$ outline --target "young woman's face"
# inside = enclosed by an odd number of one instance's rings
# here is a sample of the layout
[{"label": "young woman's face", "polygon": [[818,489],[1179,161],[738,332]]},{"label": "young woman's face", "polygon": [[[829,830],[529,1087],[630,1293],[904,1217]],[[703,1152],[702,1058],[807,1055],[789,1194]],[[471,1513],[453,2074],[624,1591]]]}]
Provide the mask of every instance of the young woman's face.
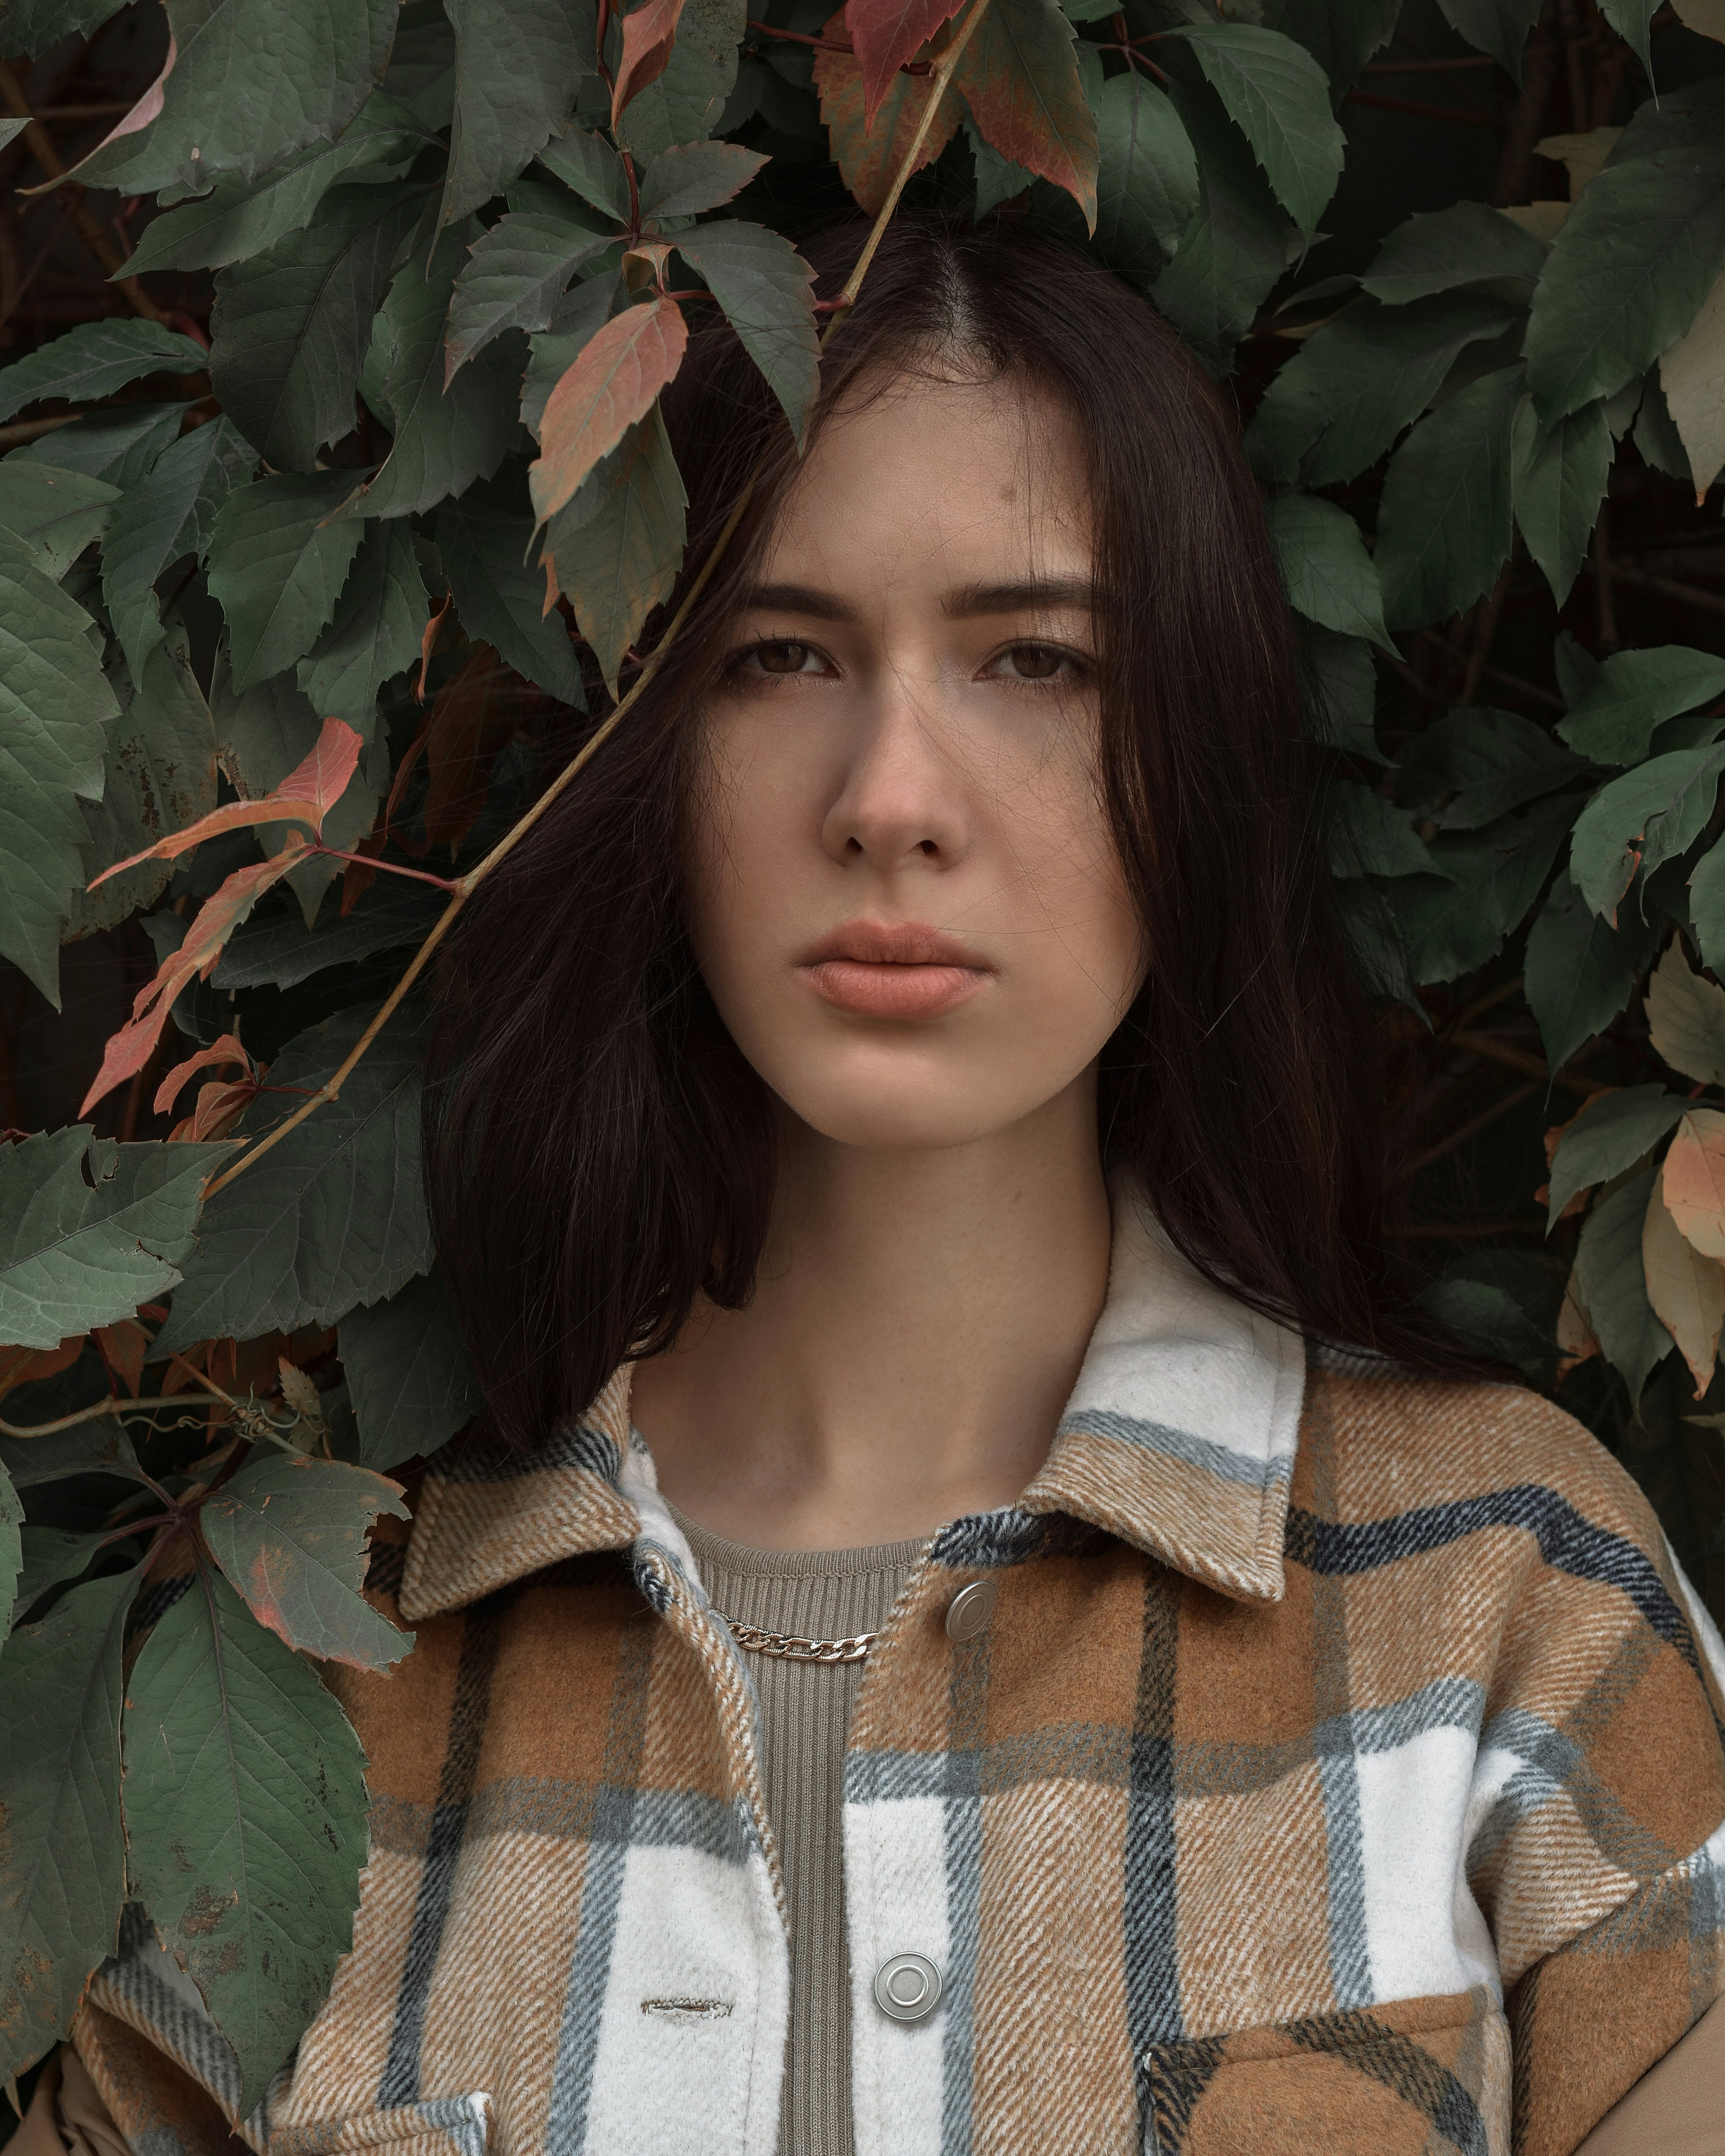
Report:
[{"label": "young woman's face", "polygon": [[1081,1083],[1137,991],[1143,968],[1142,939],[1099,796],[1091,537],[1081,442],[1064,411],[1022,387],[906,378],[826,426],[789,493],[752,589],[731,628],[722,680],[706,713],[710,770],[696,800],[691,924],[701,970],[720,1013],[747,1060],[796,1115],[831,1139],[850,1145],[928,1147],[961,1143],[1007,1127]]}]

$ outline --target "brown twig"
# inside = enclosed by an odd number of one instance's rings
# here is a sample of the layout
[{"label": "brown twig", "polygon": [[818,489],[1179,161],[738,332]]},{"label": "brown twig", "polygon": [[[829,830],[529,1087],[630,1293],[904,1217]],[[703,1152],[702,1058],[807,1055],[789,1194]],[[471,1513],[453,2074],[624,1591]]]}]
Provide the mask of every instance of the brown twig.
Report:
[{"label": "brown twig", "polygon": [[1474,625],[1474,634],[1466,665],[1460,700],[1464,706],[1472,706],[1488,660],[1506,597],[1509,589],[1514,565],[1512,553],[1489,596],[1482,602]]},{"label": "brown twig", "polygon": [[1528,1083],[1515,1087],[1448,1135],[1443,1141],[1412,1161],[1402,1170],[1404,1178],[1409,1180],[1461,1146],[1503,1115],[1539,1093],[1538,1085]]},{"label": "brown twig", "polygon": [[1343,100],[1348,104],[1501,131],[1506,124],[1497,116],[1461,107],[1454,107],[1385,95],[1350,89]]},{"label": "brown twig", "polygon": [[1725,595],[1712,593],[1702,588],[1631,567],[1613,559],[1603,571],[1593,563],[1585,564],[1583,573],[1639,588],[1642,588],[1706,612],[1725,614]]},{"label": "brown twig", "polygon": [[1489,1034],[1469,1030],[1458,1032],[1450,1037],[1450,1045],[1517,1070],[1525,1075],[1581,1096],[1590,1096],[1603,1089],[1597,1082],[1571,1075],[1567,1070],[1552,1073],[1542,1059]]},{"label": "brown twig", "polygon": [[1509,110],[1498,169],[1491,199],[1497,208],[1526,202],[1531,194],[1535,145],[1544,133],[1546,112],[1557,64],[1557,48],[1552,38],[1536,35],[1529,40],[1523,54],[1522,86]]}]

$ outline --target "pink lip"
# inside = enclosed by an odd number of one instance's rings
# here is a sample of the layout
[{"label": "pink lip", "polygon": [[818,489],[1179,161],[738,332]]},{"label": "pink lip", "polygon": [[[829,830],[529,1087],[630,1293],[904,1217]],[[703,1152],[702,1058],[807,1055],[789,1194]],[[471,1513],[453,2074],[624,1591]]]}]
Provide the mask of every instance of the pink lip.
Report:
[{"label": "pink lip", "polygon": [[834,1007],[860,1014],[896,1019],[927,1019],[958,1008],[983,987],[992,970],[956,939],[924,923],[885,924],[860,920],[843,925],[814,946],[797,969],[815,993]]}]

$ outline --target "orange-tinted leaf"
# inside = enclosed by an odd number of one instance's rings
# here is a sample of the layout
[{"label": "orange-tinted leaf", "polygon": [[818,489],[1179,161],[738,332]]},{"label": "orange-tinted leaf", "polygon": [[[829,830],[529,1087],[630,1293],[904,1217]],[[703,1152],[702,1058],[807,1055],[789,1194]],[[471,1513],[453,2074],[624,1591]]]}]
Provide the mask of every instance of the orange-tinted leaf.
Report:
[{"label": "orange-tinted leaf", "polygon": [[599,329],[557,384],[546,404],[541,427],[542,455],[529,469],[535,516],[543,523],[567,503],[594,465],[621,441],[629,427],[644,417],[663,388],[675,376],[686,348],[687,328],[681,311],[671,300],[656,299],[628,308]]},{"label": "orange-tinted leaf", "polygon": [[1097,132],[1079,74],[1073,29],[1054,0],[992,0],[988,10],[964,48],[953,80],[983,138],[999,154],[1069,192],[1078,204],[1092,231],[1096,228],[1098,154]]},{"label": "orange-tinted leaf", "polygon": [[427,844],[449,844],[452,857],[482,808],[495,758],[518,730],[527,707],[539,701],[541,694],[506,664],[491,646],[481,643],[437,695],[426,738],[429,781],[424,813]]},{"label": "orange-tinted leaf", "polygon": [[81,1116],[117,1085],[144,1069],[166,1024],[176,996],[193,979],[213,971],[228,933],[247,917],[256,899],[297,865],[306,844],[296,834],[290,834],[281,854],[234,872],[203,903],[179,950],[169,954],[154,978],[137,993],[131,1019],[108,1040],[101,1068],[80,1108]]},{"label": "orange-tinted leaf", "polygon": [[223,1137],[260,1091],[256,1081],[246,1080],[208,1083],[199,1089],[193,1112],[177,1123],[169,1132],[169,1142],[198,1142]]},{"label": "orange-tinted leaf", "polygon": [[223,1065],[235,1065],[249,1077],[252,1068],[249,1055],[235,1036],[228,1033],[167,1071],[158,1087],[152,1106],[157,1115],[170,1112],[186,1084],[201,1070]]},{"label": "orange-tinted leaf", "polygon": [[82,1352],[86,1335],[72,1335],[53,1348],[39,1350],[19,1347],[0,1348],[0,1399],[18,1384],[33,1382],[58,1374],[74,1363]]},{"label": "orange-tinted leaf", "polygon": [[842,17],[861,72],[865,122],[871,123],[896,74],[959,9],[964,0],[850,0]]},{"label": "orange-tinted leaf", "polygon": [[121,1383],[126,1397],[136,1397],[140,1386],[150,1337],[136,1321],[128,1319],[95,1328],[94,1337],[108,1369]]},{"label": "orange-tinted leaf", "polygon": [[1713,1259],[1725,1259],[1725,1114],[1713,1109],[1692,1108],[1684,1114],[1674,1136],[1664,1166],[1665,1203],[1680,1231],[1694,1249]]},{"label": "orange-tinted leaf", "polygon": [[173,859],[208,839],[230,829],[283,821],[301,822],[320,834],[323,816],[341,796],[354,773],[363,743],[362,737],[339,718],[328,717],[312,752],[266,796],[223,806],[139,853],[117,863],[92,880],[90,889],[148,859]]},{"label": "orange-tinted leaf", "polygon": [[1563,1353],[1557,1373],[1560,1378],[1601,1351],[1579,1296],[1575,1273],[1573,1268],[1566,1286],[1556,1327],[1557,1342]]},{"label": "orange-tinted leaf", "polygon": [[[855,54],[822,50],[817,54],[813,68],[822,115],[844,182],[864,210],[877,214],[914,137],[932,94],[932,78],[893,74],[871,118],[865,114],[862,70]],[[963,113],[958,97],[950,90],[943,96],[913,169],[920,169],[939,156],[955,136]],[[827,23],[823,35],[829,39],[843,39],[846,20],[842,10]]]},{"label": "orange-tinted leaf", "polygon": [[611,119],[614,129],[631,100],[662,74],[670,59],[685,0],[645,0],[622,19],[622,52],[614,90]]},{"label": "orange-tinted leaf", "polygon": [[1649,1301],[1656,1315],[1672,1336],[1694,1378],[1697,1399],[1706,1390],[1714,1374],[1722,1328],[1725,1324],[1725,1270],[1717,1260],[1699,1253],[1679,1230],[1664,1197],[1662,1169],[1651,1194],[1643,1227],[1642,1255]]}]

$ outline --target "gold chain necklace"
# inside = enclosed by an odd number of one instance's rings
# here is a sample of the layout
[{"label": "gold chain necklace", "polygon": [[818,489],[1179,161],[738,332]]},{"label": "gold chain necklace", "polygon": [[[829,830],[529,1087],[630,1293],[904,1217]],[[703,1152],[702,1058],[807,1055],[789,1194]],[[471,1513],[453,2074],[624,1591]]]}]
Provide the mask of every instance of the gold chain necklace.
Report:
[{"label": "gold chain necklace", "polygon": [[778,1658],[829,1665],[863,1661],[880,1635],[877,1631],[837,1640],[815,1640],[763,1630],[747,1624],[716,1609],[715,1613],[726,1625],[739,1647],[747,1651]]}]

